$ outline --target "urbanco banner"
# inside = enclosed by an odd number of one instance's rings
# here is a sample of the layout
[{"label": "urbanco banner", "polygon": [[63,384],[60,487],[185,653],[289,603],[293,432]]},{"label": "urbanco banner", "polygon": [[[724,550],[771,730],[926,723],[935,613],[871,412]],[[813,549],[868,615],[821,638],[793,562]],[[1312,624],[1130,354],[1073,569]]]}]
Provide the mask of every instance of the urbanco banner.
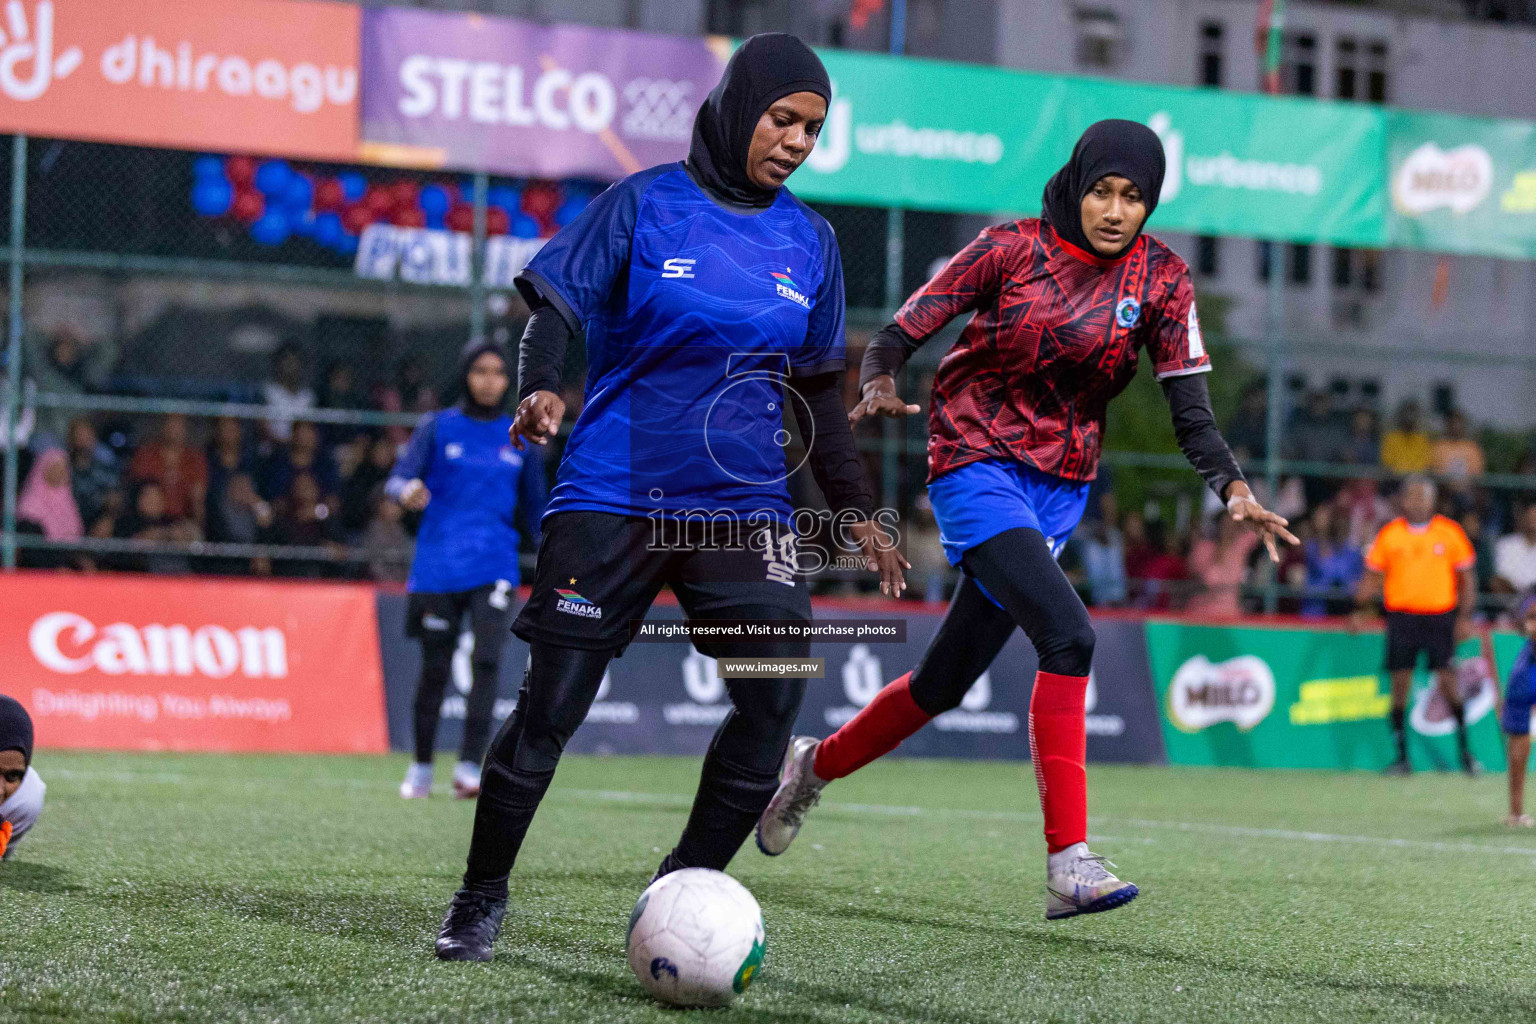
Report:
[{"label": "urbanco banner", "polygon": [[338,161],[356,160],[360,10],[351,4],[277,0],[7,0],[0,24],[0,132],[172,148],[258,153]]},{"label": "urbanco banner", "polygon": [[387,750],[378,635],[372,587],[353,585],[37,573],[0,574],[0,654],[7,669],[0,690],[20,700],[32,713],[39,746],[149,750],[368,753]]},{"label": "urbanco banner", "polygon": [[[576,753],[701,755],[731,707],[730,698],[714,659],[697,652],[685,639],[670,642],[634,643],[610,664],[589,715],[566,749]],[[1164,759],[1141,622],[1137,620],[1097,619],[1096,667],[1088,696],[1087,723],[1089,759],[1098,762],[1162,763]],[[897,756],[1028,759],[1028,704],[1037,663],[1032,648],[1019,632],[960,704],[905,741]],[[796,733],[825,737],[855,715],[888,682],[914,667],[942,618],[937,611],[910,612],[893,605],[890,612],[858,613],[873,620],[899,618],[907,622],[904,643],[813,643],[811,656],[825,659],[824,678],[808,680],[805,700],[795,726]],[[419,645],[404,636],[406,597],[400,594],[380,593],[379,613],[392,747],[410,748],[412,703],[420,665]],[[471,677],[472,633],[461,634],[437,739],[438,750],[458,749]],[[498,724],[512,712],[527,661],[527,644],[512,636],[502,652],[499,690],[494,713]],[[658,604],[647,617],[647,622],[679,622],[683,616],[675,605]],[[853,617],[849,610],[817,603],[817,620]]]}]

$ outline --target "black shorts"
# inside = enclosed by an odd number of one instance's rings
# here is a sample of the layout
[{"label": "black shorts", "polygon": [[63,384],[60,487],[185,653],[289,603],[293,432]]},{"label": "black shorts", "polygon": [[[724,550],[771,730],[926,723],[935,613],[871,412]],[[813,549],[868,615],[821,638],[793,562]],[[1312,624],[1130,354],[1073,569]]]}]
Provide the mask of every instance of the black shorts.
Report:
[{"label": "black shorts", "polygon": [[471,590],[448,593],[412,593],[408,595],[406,635],[428,642],[438,638],[457,644],[462,617],[468,614],[476,652],[489,652],[497,658],[509,634],[509,625],[514,608],[514,588],[508,580],[498,580]]},{"label": "black shorts", "polygon": [[1410,670],[1415,668],[1420,652],[1426,653],[1429,670],[1438,670],[1449,666],[1455,651],[1455,629],[1458,613],[1453,611],[1437,614],[1421,614],[1387,611],[1386,616],[1386,653],[1385,666],[1387,671]]},{"label": "black shorts", "polygon": [[[789,526],[689,522],[681,529],[673,519],[660,526],[648,518],[587,511],[570,511],[546,518],[531,595],[511,628],[521,639],[584,649],[621,651],[631,640],[631,622],[642,620],[663,585],[670,586],[689,619],[779,619],[811,622],[811,607],[806,579],[797,571],[796,535]],[[708,656],[723,656],[704,645],[695,645]]]}]

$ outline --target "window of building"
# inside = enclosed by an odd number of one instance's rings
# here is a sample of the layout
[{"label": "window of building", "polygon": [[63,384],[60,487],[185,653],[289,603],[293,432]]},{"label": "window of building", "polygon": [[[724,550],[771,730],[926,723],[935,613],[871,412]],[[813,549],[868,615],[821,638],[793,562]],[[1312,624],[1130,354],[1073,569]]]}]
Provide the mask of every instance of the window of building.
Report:
[{"label": "window of building", "polygon": [[1335,98],[1350,100],[1358,98],[1358,94],[1362,90],[1359,47],[1357,41],[1351,37],[1339,37],[1335,44]]},{"label": "window of building", "polygon": [[1272,244],[1268,241],[1262,240],[1257,242],[1256,259],[1256,267],[1258,279],[1263,282],[1268,282],[1270,278],[1270,272],[1272,252]]},{"label": "window of building", "polygon": [[1388,99],[1388,81],[1387,74],[1388,50],[1386,42],[1376,41],[1368,44],[1366,48],[1365,73],[1365,99],[1372,103],[1386,103]]},{"label": "window of building", "polygon": [[1288,248],[1288,280],[1295,285],[1309,285],[1312,278],[1312,253],[1311,246],[1303,244],[1290,244]]},{"label": "window of building", "polygon": [[1299,95],[1316,95],[1317,39],[1313,33],[1296,33],[1286,35],[1283,52],[1282,85],[1284,92]]},{"label": "window of building", "polygon": [[1200,29],[1199,60],[1197,71],[1198,84],[1209,87],[1222,87],[1223,79],[1224,26],[1219,22],[1203,22]]},{"label": "window of building", "polygon": [[1220,239],[1213,236],[1198,236],[1196,242],[1196,272],[1205,277],[1215,277],[1219,275],[1220,261]]},{"label": "window of building", "polygon": [[1126,44],[1125,28],[1119,13],[1111,9],[1081,8],[1076,11],[1075,19],[1077,36],[1076,57],[1078,66],[1085,69],[1112,71],[1119,67],[1122,60]]},{"label": "window of building", "polygon": [[1380,263],[1381,252],[1374,250],[1339,248],[1332,248],[1331,253],[1332,269],[1331,278],[1334,290],[1369,294],[1379,291],[1381,286]]}]

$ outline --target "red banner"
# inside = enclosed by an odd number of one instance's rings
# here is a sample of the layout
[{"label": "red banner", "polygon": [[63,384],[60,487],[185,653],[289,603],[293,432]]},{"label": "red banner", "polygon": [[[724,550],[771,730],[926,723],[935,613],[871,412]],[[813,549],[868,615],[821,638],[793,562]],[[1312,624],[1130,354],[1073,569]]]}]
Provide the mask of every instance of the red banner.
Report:
[{"label": "red banner", "polygon": [[383,687],[374,590],[356,585],[15,573],[0,576],[0,662],[6,669],[2,686],[32,713],[39,746],[163,750],[371,753],[387,750]]},{"label": "red banner", "polygon": [[0,131],[161,147],[245,152],[342,161],[355,159],[358,147],[358,64],[360,48],[360,10],[351,4],[260,0],[9,0],[0,19]]}]

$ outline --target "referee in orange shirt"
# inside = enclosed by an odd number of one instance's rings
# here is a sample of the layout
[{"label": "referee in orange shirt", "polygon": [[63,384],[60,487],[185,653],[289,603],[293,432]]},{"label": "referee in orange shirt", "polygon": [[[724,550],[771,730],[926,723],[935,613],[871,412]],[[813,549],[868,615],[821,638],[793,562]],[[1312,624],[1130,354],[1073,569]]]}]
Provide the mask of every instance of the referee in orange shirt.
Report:
[{"label": "referee in orange shirt", "polygon": [[1390,720],[1398,758],[1386,770],[1389,775],[1408,775],[1411,771],[1407,753],[1406,710],[1412,677],[1419,655],[1422,651],[1454,716],[1462,769],[1470,775],[1480,774],[1481,768],[1469,752],[1463,708],[1451,663],[1458,641],[1469,635],[1476,596],[1474,549],[1462,528],[1449,518],[1435,514],[1436,484],[1425,476],[1411,476],[1404,481],[1401,492],[1404,515],[1384,524],[1365,554],[1366,574],[1357,590],[1356,628],[1367,616],[1367,606],[1380,592],[1386,612],[1386,667],[1391,679],[1392,704]]}]

